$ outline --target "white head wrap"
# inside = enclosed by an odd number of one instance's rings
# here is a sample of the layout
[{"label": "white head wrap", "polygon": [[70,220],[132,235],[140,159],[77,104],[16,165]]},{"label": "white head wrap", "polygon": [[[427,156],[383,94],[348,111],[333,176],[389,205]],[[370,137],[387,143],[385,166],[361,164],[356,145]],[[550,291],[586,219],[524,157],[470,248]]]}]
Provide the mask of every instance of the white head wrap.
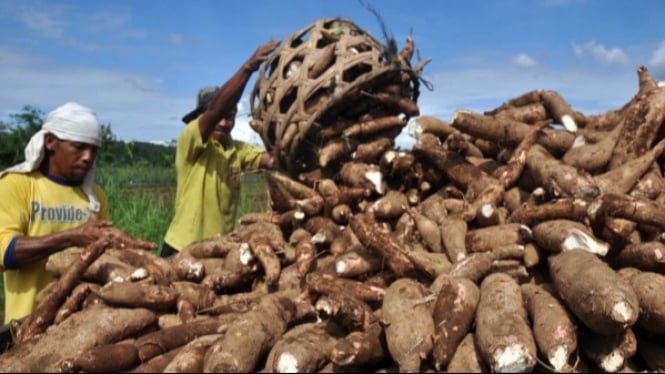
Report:
[{"label": "white head wrap", "polygon": [[[37,169],[45,156],[44,137],[45,133],[52,133],[60,139],[85,143],[100,146],[102,142],[102,128],[97,119],[95,112],[91,109],[74,102],[68,102],[49,113],[41,129],[33,135],[25,149],[25,161],[0,172],[0,177],[7,173],[28,173]],[[81,186],[89,199],[89,209],[94,212],[99,212],[100,204],[93,191],[95,163],[90,170],[85,177]]]}]

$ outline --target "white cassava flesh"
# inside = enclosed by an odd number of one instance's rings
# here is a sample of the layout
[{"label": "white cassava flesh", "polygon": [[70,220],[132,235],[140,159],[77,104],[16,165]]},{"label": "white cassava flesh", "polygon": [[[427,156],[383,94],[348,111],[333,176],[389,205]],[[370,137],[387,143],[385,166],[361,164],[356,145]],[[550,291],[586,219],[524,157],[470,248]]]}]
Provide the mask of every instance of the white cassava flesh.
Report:
[{"label": "white cassava flesh", "polygon": [[575,121],[570,115],[566,114],[561,117],[561,121],[563,126],[570,132],[576,132],[578,128],[577,125]]},{"label": "white cassava flesh", "polygon": [[502,373],[514,373],[530,371],[535,365],[535,359],[529,353],[528,349],[523,344],[515,344],[504,347],[504,349],[499,349],[495,354],[495,360],[494,371]]},{"label": "white cassava flesh", "polygon": [[581,249],[604,257],[608,252],[609,248],[608,244],[597,240],[588,234],[580,230],[572,228],[570,234],[564,241],[562,245],[562,250],[568,250]]}]

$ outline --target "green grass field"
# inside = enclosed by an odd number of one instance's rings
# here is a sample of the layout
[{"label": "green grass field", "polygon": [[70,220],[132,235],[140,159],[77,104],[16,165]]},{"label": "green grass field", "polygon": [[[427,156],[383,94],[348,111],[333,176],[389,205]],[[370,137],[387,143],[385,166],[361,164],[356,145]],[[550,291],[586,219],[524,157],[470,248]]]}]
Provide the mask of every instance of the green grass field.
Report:
[{"label": "green grass field", "polygon": [[[175,182],[175,171],[171,168],[127,167],[118,167],[106,168],[102,167],[97,172],[97,180],[104,189],[108,196],[110,213],[110,219],[115,226],[136,237],[152,241],[158,244],[157,254],[161,247],[164,235],[173,215],[173,205],[176,187]],[[269,197],[263,174],[247,174],[243,178],[238,218],[249,212],[264,211],[269,209]],[[0,321],[4,319],[4,288],[0,276]]]}]

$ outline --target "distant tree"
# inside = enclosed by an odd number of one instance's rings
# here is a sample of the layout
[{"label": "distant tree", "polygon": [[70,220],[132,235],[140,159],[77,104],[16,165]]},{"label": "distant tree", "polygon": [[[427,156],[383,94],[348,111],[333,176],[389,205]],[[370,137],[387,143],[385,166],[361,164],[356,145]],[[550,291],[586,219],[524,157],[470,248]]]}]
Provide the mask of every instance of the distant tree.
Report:
[{"label": "distant tree", "polygon": [[44,118],[44,113],[40,110],[32,106],[27,105],[23,107],[22,112],[17,114],[10,114],[10,122],[4,122],[0,121],[0,165],[5,166],[10,166],[21,162],[25,159],[24,154],[25,147],[32,136],[41,128]]},{"label": "distant tree", "polygon": [[[166,167],[171,167],[175,156],[175,142],[169,146],[133,141],[127,142],[119,141],[113,132],[110,124],[102,124],[102,140],[103,144],[97,155],[97,162],[107,165],[144,165]],[[0,167],[4,168],[21,162],[25,159],[24,150],[31,137],[41,128],[45,118],[44,112],[32,106],[23,106],[22,112],[9,115],[10,121],[6,122],[0,121]]]}]

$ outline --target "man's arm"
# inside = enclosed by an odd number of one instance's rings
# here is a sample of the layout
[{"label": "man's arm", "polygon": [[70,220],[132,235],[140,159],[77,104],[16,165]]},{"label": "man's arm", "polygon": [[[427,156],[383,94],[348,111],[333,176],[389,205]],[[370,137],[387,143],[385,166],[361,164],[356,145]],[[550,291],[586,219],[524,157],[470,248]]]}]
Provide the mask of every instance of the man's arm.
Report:
[{"label": "man's arm", "polygon": [[74,246],[84,247],[95,241],[101,237],[105,231],[105,229],[114,226],[110,221],[102,220],[91,220],[75,228],[51,234],[37,237],[19,236],[13,244],[13,254],[16,265],[20,265],[46,257],[61,250]]},{"label": "man's arm", "polygon": [[258,47],[248,61],[244,63],[234,75],[227,81],[226,81],[199,120],[199,127],[203,141],[207,140],[216,126],[224,116],[229,114],[235,108],[250,77],[279,45],[280,41],[272,40]]},{"label": "man's arm", "polygon": [[262,169],[266,169],[270,170],[274,168],[275,167],[274,163],[274,159],[269,153],[265,152],[261,154],[261,155],[259,163],[259,168]]}]

